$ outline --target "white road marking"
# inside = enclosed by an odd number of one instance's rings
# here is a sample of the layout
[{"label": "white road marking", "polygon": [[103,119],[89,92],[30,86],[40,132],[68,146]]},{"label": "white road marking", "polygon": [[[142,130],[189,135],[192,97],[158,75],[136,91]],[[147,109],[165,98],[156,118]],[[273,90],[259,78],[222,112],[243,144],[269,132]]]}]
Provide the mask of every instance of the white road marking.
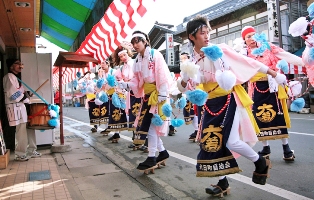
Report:
[{"label": "white road marking", "polygon": [[289,119],[298,120],[314,120],[314,118],[291,118]]},{"label": "white road marking", "polygon": [[78,126],[82,126],[82,124],[80,123],[76,123],[68,125],[72,127]]},{"label": "white road marking", "polygon": [[[281,197],[285,198],[289,200],[296,200],[294,199],[303,200],[310,200],[312,199],[306,197],[289,191],[269,184],[263,185],[254,184],[251,179],[251,178],[238,174],[230,174],[232,175],[228,175],[228,177],[251,186],[265,191]],[[173,152],[168,150],[170,156],[178,159],[185,162],[189,163],[193,165],[196,165],[197,161],[195,159]],[[90,125],[90,124],[83,122],[67,117],[63,117],[73,121],[74,121],[83,125],[91,126]],[[133,140],[129,137],[122,135],[120,135],[120,137],[128,141],[132,141]],[[303,133],[293,132],[289,132],[290,133],[312,136],[314,135]],[[99,127],[100,130],[105,130],[103,129]]]},{"label": "white road marking", "polygon": [[288,131],[289,135],[290,133],[293,134],[303,135],[310,136],[314,136],[314,134],[302,133],[298,132]]}]

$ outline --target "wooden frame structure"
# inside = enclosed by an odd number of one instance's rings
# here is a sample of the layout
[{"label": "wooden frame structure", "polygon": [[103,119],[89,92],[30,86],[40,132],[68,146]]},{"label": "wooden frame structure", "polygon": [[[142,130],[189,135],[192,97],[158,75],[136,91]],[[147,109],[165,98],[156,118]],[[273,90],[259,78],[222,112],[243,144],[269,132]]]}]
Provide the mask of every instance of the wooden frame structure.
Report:
[{"label": "wooden frame structure", "polygon": [[[54,64],[54,66],[59,68],[59,94],[61,98],[62,96],[62,71],[63,67],[68,68],[82,68],[89,67],[89,62],[91,62],[95,64],[98,64],[98,60],[97,60],[90,55],[86,54],[80,54],[73,52],[59,52],[59,54]],[[63,106],[61,102],[60,105],[60,145],[64,145],[63,125]]]}]

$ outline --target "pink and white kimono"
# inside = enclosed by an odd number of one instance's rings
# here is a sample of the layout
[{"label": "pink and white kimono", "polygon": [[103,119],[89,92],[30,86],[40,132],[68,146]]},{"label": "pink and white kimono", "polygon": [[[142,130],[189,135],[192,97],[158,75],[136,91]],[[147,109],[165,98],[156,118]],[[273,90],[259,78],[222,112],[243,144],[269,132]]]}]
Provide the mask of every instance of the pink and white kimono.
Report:
[{"label": "pink and white kimono", "polygon": [[[153,50],[147,46],[145,51],[144,56],[138,55],[135,60],[134,65],[134,76],[128,84],[130,88],[134,93],[135,97],[142,98],[140,113],[137,117],[136,126],[136,132],[134,141],[134,144],[144,144],[147,135],[148,137],[148,144],[149,156],[154,156],[157,148],[159,152],[164,150],[164,148],[160,136],[164,136],[168,133],[169,121],[164,121],[162,126],[156,126],[150,122],[154,114],[158,114],[158,103],[155,105],[147,105],[151,100],[157,102],[157,98],[158,94],[163,94],[169,97],[170,80],[172,80],[169,69],[161,53],[157,50]],[[156,98],[153,100],[151,99]]]},{"label": "pink and white kimono", "polygon": [[[122,81],[126,82],[130,81],[133,77],[134,76],[133,69],[134,60],[130,58],[129,59],[127,62],[120,66],[120,68],[116,70],[116,71],[115,75],[118,82]],[[126,92],[126,111],[128,114],[128,110],[130,109],[130,93],[128,92]]]},{"label": "pink and white kimono", "polygon": [[[230,151],[237,151],[252,161],[258,157],[257,153],[246,144],[252,146],[258,141],[256,135],[258,128],[250,110],[249,106],[253,103],[241,85],[252,77],[258,72],[267,73],[268,67],[253,59],[242,56],[237,53],[226,44],[216,45],[221,48],[223,55],[221,58],[214,62],[203,56],[195,52],[192,61],[199,65],[199,69],[197,78],[194,82],[202,85],[201,89],[208,93],[208,99],[203,107],[204,109],[199,126],[200,130],[197,137],[200,142],[200,151],[197,157],[197,163],[196,168],[197,172],[196,176],[201,177],[207,177],[220,176],[239,172],[240,170],[235,159],[239,155],[234,153],[232,155]],[[235,76],[236,80],[235,84],[232,89],[228,91],[224,90],[220,84],[216,79],[216,74],[218,70],[226,71],[228,70]],[[180,79],[177,86],[183,93],[186,88],[182,87]],[[217,168],[215,166],[224,166]]]}]

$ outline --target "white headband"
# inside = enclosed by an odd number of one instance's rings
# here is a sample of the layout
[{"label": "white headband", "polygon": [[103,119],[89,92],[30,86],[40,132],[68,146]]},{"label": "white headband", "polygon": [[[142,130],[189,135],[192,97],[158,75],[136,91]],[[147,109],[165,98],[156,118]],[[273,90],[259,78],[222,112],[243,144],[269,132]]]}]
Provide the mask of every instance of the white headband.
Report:
[{"label": "white headband", "polygon": [[127,50],[123,50],[119,52],[118,55],[119,56],[123,53],[127,53]]},{"label": "white headband", "polygon": [[146,38],[144,34],[140,33],[136,33],[132,35],[132,39],[136,37],[140,37],[144,39],[145,41],[146,39]]}]

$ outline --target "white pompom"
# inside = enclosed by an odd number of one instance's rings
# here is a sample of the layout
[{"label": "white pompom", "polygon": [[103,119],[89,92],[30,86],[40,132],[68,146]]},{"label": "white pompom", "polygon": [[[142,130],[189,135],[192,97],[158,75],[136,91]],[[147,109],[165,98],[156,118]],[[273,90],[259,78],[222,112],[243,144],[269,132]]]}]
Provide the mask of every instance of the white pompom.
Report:
[{"label": "white pompom", "polygon": [[197,74],[199,70],[199,65],[195,65],[195,63],[194,62],[186,61],[180,64],[180,68],[181,72],[186,73],[191,79],[195,79],[197,78]]},{"label": "white pompom", "polygon": [[95,78],[95,74],[93,73],[91,73],[90,76],[91,79],[94,79]]},{"label": "white pompom", "polygon": [[218,69],[215,73],[215,77],[218,84],[221,88],[227,91],[231,90],[235,85],[236,83],[236,77],[232,71],[228,70],[223,71],[219,70]]},{"label": "white pompom", "polygon": [[293,97],[297,96],[301,94],[302,86],[302,84],[298,81],[290,81],[288,85],[289,87],[288,93],[289,97]]},{"label": "white pompom", "polygon": [[301,17],[299,18],[291,24],[290,24],[288,32],[294,37],[300,36],[304,33],[305,33],[309,22],[307,21],[305,17]]},{"label": "white pompom", "polygon": [[49,110],[49,115],[50,113],[51,118],[56,117],[57,117],[57,113],[53,110]]},{"label": "white pompom", "polygon": [[241,38],[236,38],[233,42],[233,46],[234,44],[233,49],[238,52],[239,52],[243,49],[244,45],[244,40]]},{"label": "white pompom", "polygon": [[95,99],[95,104],[97,105],[101,105],[105,102],[100,101],[99,99]]}]

